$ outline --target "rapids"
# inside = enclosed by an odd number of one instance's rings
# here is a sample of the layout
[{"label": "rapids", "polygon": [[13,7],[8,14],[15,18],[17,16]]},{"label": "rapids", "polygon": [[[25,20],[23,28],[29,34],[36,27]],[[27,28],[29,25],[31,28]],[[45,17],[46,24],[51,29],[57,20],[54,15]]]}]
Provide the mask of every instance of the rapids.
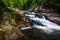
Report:
[{"label": "rapids", "polygon": [[57,32],[60,33],[60,25],[56,25],[58,24],[52,22],[48,20],[40,13],[31,12],[25,11],[26,12],[25,15],[26,16],[30,19],[32,27],[24,27],[20,29],[23,30],[34,28],[43,30],[44,32],[50,34],[51,33],[55,33],[55,31],[59,31]]}]

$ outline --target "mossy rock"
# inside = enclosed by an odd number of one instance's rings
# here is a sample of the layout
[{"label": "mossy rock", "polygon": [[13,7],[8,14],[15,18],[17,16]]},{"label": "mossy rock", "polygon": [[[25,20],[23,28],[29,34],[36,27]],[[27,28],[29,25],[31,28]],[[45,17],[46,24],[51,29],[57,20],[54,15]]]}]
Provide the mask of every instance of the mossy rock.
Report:
[{"label": "mossy rock", "polygon": [[5,32],[0,30],[0,40],[5,40]]}]

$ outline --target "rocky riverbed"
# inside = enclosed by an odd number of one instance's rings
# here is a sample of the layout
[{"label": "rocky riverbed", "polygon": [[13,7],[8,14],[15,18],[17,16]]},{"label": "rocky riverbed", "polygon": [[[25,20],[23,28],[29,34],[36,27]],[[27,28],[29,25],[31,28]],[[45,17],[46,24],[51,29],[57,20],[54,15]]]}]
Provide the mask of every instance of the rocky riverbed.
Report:
[{"label": "rocky riverbed", "polygon": [[54,13],[43,13],[41,14],[45,15],[47,19],[51,21],[60,25],[60,14]]},{"label": "rocky riverbed", "polygon": [[[16,12],[15,14],[12,14],[8,12],[4,12],[4,16],[2,21],[2,25],[0,29],[4,30],[5,33],[6,33],[6,36],[5,37],[6,37],[6,40],[53,40],[54,39],[54,40],[60,40],[59,38],[60,38],[60,35],[58,35],[56,36],[56,34],[52,34],[52,36],[50,36],[49,34],[48,35],[43,31],[41,29],[36,29],[35,27],[34,29],[28,29],[28,30],[25,30],[23,31],[21,30],[21,27],[28,27],[28,26],[31,26],[29,19],[25,16],[25,14],[24,14],[25,12],[18,9],[15,9],[13,8],[13,11]],[[46,19],[50,20],[58,24],[60,24],[60,19],[59,18],[60,18],[60,16],[58,14],[55,14],[55,13],[45,13],[45,12],[42,12],[43,15],[46,16]],[[46,36],[48,36],[46,37]],[[52,38],[50,39],[50,38]],[[40,12],[41,13],[41,12]],[[9,14],[8,14],[9,13]],[[56,36],[56,37],[55,36]]]}]

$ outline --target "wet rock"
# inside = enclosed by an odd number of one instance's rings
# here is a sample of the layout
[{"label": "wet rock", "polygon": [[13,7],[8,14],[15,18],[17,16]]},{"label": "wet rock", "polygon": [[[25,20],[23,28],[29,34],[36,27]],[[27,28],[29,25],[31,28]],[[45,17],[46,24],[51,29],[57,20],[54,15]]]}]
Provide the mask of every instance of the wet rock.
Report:
[{"label": "wet rock", "polygon": [[55,33],[51,34],[48,34],[43,31],[44,30],[38,29],[31,29],[27,30],[24,30],[24,33],[28,36],[30,40],[60,40],[60,34],[56,34],[57,32],[54,34]]},{"label": "wet rock", "polygon": [[55,13],[43,13],[41,14],[45,15],[46,19],[58,24],[59,26],[60,24],[60,18],[59,14]]}]

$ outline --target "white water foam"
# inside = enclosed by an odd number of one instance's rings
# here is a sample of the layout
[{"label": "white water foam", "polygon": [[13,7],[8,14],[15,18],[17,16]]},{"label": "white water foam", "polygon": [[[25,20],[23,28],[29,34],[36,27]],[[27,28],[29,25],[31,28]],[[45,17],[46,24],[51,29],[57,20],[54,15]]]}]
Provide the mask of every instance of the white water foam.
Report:
[{"label": "white water foam", "polygon": [[[58,25],[57,24],[45,19],[46,18],[42,15],[41,14],[42,18],[37,17],[39,16],[34,16],[37,14],[34,12],[30,12],[26,11],[28,12],[24,15],[26,16],[31,20],[36,21],[38,24],[38,22],[44,25],[46,26],[44,26],[38,25],[34,23],[33,24],[32,28],[34,28],[34,27],[38,29],[41,29],[47,33],[51,33],[55,31],[54,30],[60,31],[60,26]],[[27,28],[22,28],[23,30],[31,28],[32,27],[25,27]]]}]

